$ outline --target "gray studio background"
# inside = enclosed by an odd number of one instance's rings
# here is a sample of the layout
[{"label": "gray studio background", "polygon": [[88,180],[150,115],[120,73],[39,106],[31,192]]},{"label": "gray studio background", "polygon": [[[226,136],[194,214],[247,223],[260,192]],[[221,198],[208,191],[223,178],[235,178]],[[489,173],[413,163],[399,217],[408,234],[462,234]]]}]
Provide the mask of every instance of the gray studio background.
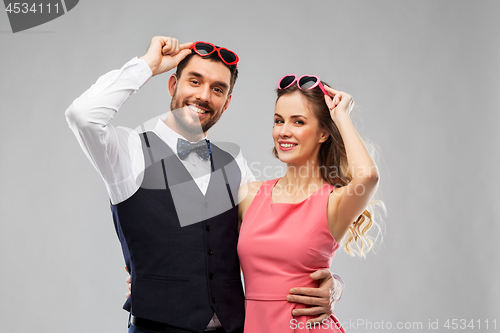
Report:
[{"label": "gray studio background", "polygon": [[[409,332],[427,332],[429,323],[439,321],[439,332],[447,319],[475,320],[476,327],[458,331],[493,331],[492,320],[500,327],[499,250],[499,131],[500,45],[498,40],[500,5],[499,1],[208,1],[81,1],[72,11],[55,20],[22,33],[12,34],[5,11],[0,13],[0,171],[0,264],[0,324],[4,332],[126,332],[128,315],[121,309],[126,291],[124,264],[111,217],[105,186],[81,150],[63,115],[68,105],[104,73],[119,68],[133,57],[143,55],[153,35],[175,36],[182,42],[204,40],[228,47],[240,55],[240,74],[229,109],[209,134],[211,140],[237,143],[261,180],[279,176],[280,164],[270,155],[274,90],[277,80],[287,73],[320,75],[322,79],[353,95],[358,106],[352,116],[361,135],[379,145],[382,180],[379,195],[387,206],[385,241],[364,261],[339,251],[331,268],[346,280],[345,293],[335,312],[342,322],[360,324],[346,327],[347,332],[381,331],[356,321],[363,320],[374,325],[422,322],[422,327],[395,330]],[[112,123],[133,128],[167,111],[170,101],[166,86],[169,74],[153,78],[125,104]]]}]

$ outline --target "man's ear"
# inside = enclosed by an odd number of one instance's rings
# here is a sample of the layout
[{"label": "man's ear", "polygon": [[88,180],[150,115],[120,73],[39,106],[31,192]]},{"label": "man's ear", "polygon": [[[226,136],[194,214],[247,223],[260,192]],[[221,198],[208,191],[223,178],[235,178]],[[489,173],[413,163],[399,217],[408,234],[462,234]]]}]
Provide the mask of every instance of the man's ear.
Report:
[{"label": "man's ear", "polygon": [[326,141],[329,137],[330,136],[328,132],[324,131],[322,131],[320,137],[319,143],[322,143]]},{"label": "man's ear", "polygon": [[173,97],[177,83],[177,77],[176,73],[175,73],[171,75],[168,82],[168,88],[170,96]]},{"label": "man's ear", "polygon": [[223,113],[225,112],[229,105],[232,98],[232,93],[231,93],[226,100],[226,101],[223,108]]}]

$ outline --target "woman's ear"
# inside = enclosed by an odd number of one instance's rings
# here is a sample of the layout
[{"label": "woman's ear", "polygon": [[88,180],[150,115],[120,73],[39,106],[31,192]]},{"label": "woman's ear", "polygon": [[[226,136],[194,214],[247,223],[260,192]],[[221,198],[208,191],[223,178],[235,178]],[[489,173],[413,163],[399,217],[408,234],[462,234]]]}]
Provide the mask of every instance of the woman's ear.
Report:
[{"label": "woman's ear", "polygon": [[322,131],[320,137],[319,143],[323,143],[323,142],[327,141],[328,137],[329,139],[330,134],[328,132],[324,131]]}]

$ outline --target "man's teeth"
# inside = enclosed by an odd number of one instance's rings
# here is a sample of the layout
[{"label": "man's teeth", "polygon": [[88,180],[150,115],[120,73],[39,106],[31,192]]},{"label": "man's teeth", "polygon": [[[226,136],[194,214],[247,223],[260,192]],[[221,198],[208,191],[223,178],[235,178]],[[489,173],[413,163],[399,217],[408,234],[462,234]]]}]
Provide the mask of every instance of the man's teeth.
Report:
[{"label": "man's teeth", "polygon": [[288,143],[280,143],[280,146],[284,148],[289,148],[294,146],[296,144]]},{"label": "man's teeth", "polygon": [[193,105],[189,105],[189,108],[195,112],[199,114],[203,114],[207,112],[206,111],[198,108],[197,107]]}]

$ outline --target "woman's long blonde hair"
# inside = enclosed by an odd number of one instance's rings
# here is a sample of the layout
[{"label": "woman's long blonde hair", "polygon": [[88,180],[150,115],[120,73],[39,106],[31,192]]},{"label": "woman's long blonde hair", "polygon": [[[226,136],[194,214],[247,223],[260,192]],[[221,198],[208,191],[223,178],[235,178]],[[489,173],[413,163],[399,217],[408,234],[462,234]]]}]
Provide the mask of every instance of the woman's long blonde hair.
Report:
[{"label": "woman's long blonde hair", "polygon": [[[348,162],[344,142],[338,129],[331,117],[329,109],[324,100],[324,94],[319,87],[308,90],[300,90],[297,85],[294,84],[286,89],[277,89],[277,100],[284,95],[300,92],[308,101],[312,111],[318,119],[320,130],[328,132],[330,134],[328,139],[322,143],[318,155],[319,168],[322,178],[328,183],[337,187],[342,187],[350,183],[352,179],[348,166]],[[375,211],[375,206],[380,206],[385,213],[385,205],[380,201],[371,201],[365,210],[351,225],[347,233],[343,238],[342,242],[345,251],[352,256],[357,255],[364,257],[373,248],[374,242],[378,237],[382,235],[381,225],[375,221],[378,215]],[[378,232],[373,236],[369,235],[368,232],[373,226]],[[273,155],[278,158],[277,148],[273,148]],[[322,81],[323,85],[328,86],[327,84]]]}]

